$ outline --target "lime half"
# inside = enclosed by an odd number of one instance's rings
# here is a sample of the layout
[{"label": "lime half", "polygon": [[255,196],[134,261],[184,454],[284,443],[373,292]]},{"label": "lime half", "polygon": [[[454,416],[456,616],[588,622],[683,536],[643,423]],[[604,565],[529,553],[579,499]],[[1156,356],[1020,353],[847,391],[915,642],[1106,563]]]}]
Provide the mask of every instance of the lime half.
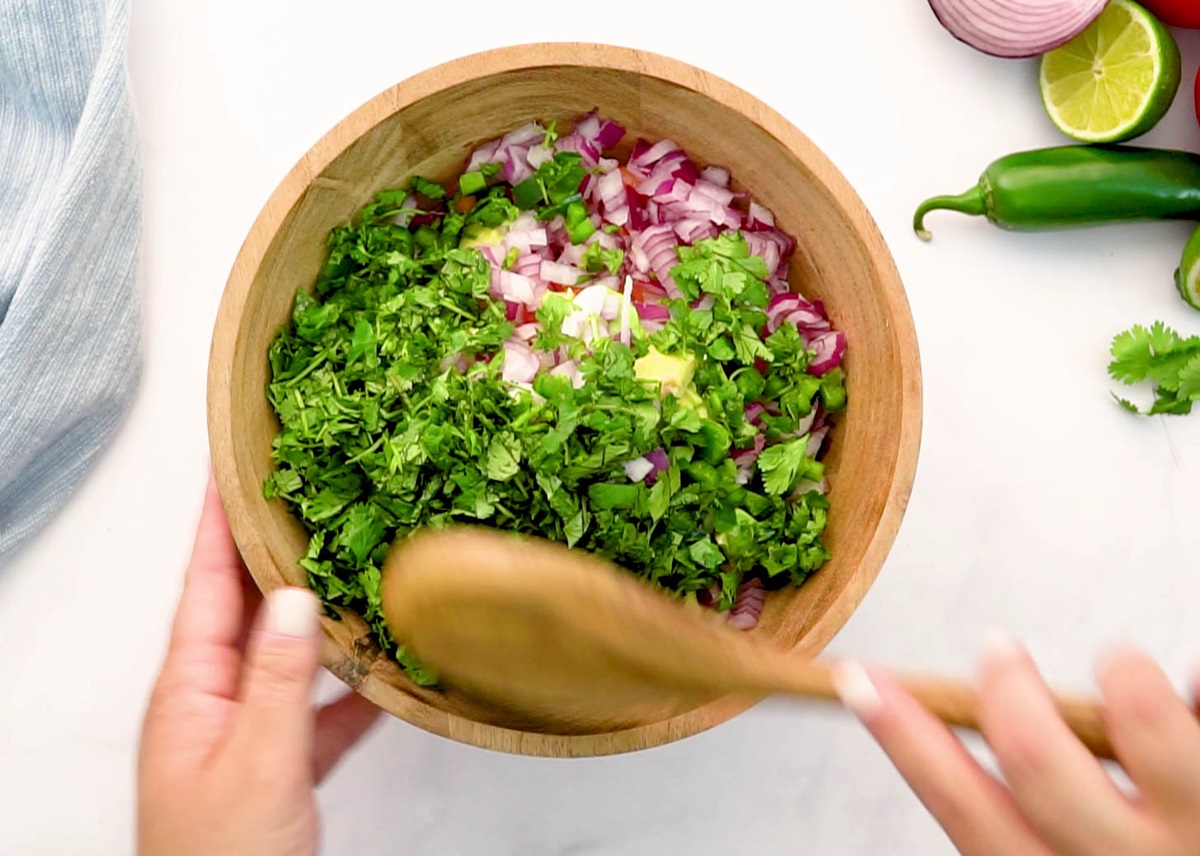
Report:
[{"label": "lime half", "polygon": [[1200,309],[1200,226],[1193,233],[1185,247],[1180,265],[1175,274],[1176,284],[1182,298],[1194,308]]},{"label": "lime half", "polygon": [[1164,117],[1174,98],[1181,81],[1181,61],[1179,47],[1169,30],[1144,8],[1130,0],[1112,0],[1098,18],[1074,39],[1042,56],[1039,87],[1048,114],[1056,126],[1073,139],[1091,143],[1109,143],[1127,140],[1149,131]]}]

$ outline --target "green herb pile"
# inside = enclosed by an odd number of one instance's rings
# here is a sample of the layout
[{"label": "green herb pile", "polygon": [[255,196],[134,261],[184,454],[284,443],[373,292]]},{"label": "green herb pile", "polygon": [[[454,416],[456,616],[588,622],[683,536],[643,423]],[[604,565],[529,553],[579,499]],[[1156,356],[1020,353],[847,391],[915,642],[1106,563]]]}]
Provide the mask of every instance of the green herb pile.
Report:
[{"label": "green herb pile", "polygon": [[[790,323],[764,339],[767,270],[737,232],[679,248],[673,276],[688,299],[668,303],[673,318],[649,337],[635,324],[629,347],[604,336],[589,345],[560,331],[571,303],[552,291],[536,314],[542,330],[531,344],[535,351],[565,348],[577,361],[583,384],[543,372],[527,388],[502,380],[503,344],[513,332],[502,302],[489,297],[490,264],[478,251],[459,247],[464,231],[499,226],[519,213],[506,187],[484,190],[474,178],[450,199],[439,186],[416,178],[413,185],[440,213],[414,230],[395,223],[405,191],[385,191],[351,223],[332,230],[329,255],[312,294],[298,292],[291,319],[271,344],[268,398],[282,426],[272,448],[276,469],[265,483],[265,495],[282,498],[306,526],[311,541],[302,563],[311,586],[327,605],[350,608],[365,617],[382,645],[423,685],[437,680],[390,638],[380,611],[380,569],[390,542],[418,527],[469,524],[539,535],[606,556],[683,597],[706,589],[719,591],[720,607],[730,607],[745,574],[757,574],[770,589],[801,582],[830,557],[822,541],[829,503],[811,484],[823,476],[823,465],[806,454],[808,434],[797,436],[800,422],[820,402],[831,413],[846,404],[840,369],[817,378],[805,373],[811,355]],[[694,357],[694,374],[687,390],[667,391],[635,374],[636,360],[652,353]],[[750,480],[740,485],[732,453],[751,444],[757,432],[744,413],[750,402],[769,403],[767,443]],[[658,448],[666,451],[670,465],[652,483],[631,483],[622,465]],[[526,204],[568,206],[571,196],[543,186]],[[693,310],[688,305],[703,293],[713,296],[712,309]]]}]

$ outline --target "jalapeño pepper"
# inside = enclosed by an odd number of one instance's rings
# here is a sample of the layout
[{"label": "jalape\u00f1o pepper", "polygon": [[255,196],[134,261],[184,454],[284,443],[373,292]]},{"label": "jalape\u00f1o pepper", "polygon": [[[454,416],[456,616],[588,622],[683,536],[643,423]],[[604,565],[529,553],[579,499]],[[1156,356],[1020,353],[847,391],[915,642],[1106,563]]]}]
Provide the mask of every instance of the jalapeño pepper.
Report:
[{"label": "jalape\u00f1o pepper", "polygon": [[951,210],[975,216],[984,216],[998,227],[1016,231],[1050,230],[1136,220],[1200,220],[1200,154],[1116,145],[1085,145],[1058,147],[1017,153],[997,160],[986,169],[977,186],[958,196],[937,196],[921,204],[914,217],[914,230],[924,241],[932,238],[923,221],[931,210]]}]

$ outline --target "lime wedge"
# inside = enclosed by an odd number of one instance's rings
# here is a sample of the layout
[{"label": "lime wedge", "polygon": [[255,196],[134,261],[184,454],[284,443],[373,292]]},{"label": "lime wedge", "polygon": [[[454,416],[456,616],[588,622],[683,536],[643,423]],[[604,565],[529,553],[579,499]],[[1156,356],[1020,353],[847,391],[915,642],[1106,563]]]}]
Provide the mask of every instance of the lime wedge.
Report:
[{"label": "lime wedge", "polygon": [[1164,117],[1174,98],[1181,81],[1181,61],[1179,47],[1169,30],[1144,8],[1131,0],[1112,0],[1098,18],[1074,39],[1044,55],[1040,67],[1040,91],[1048,114],[1056,126],[1071,138],[1088,143],[1122,142],[1149,131]]},{"label": "lime wedge", "polygon": [[1200,226],[1193,233],[1185,247],[1180,265],[1175,274],[1176,285],[1183,299],[1192,307],[1200,310]]}]

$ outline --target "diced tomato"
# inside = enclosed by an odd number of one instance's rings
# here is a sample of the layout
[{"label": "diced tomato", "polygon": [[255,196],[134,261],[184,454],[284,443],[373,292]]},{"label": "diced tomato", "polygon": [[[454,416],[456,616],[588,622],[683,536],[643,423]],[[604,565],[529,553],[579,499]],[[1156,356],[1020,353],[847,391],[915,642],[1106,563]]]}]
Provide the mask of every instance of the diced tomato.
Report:
[{"label": "diced tomato", "polygon": [[1169,26],[1191,29],[1200,29],[1200,4],[1193,0],[1142,0],[1142,4],[1151,12]]},{"label": "diced tomato", "polygon": [[631,300],[635,302],[643,303],[647,302],[648,296],[644,286],[644,282],[640,280],[634,280],[634,281],[631,291]]}]

